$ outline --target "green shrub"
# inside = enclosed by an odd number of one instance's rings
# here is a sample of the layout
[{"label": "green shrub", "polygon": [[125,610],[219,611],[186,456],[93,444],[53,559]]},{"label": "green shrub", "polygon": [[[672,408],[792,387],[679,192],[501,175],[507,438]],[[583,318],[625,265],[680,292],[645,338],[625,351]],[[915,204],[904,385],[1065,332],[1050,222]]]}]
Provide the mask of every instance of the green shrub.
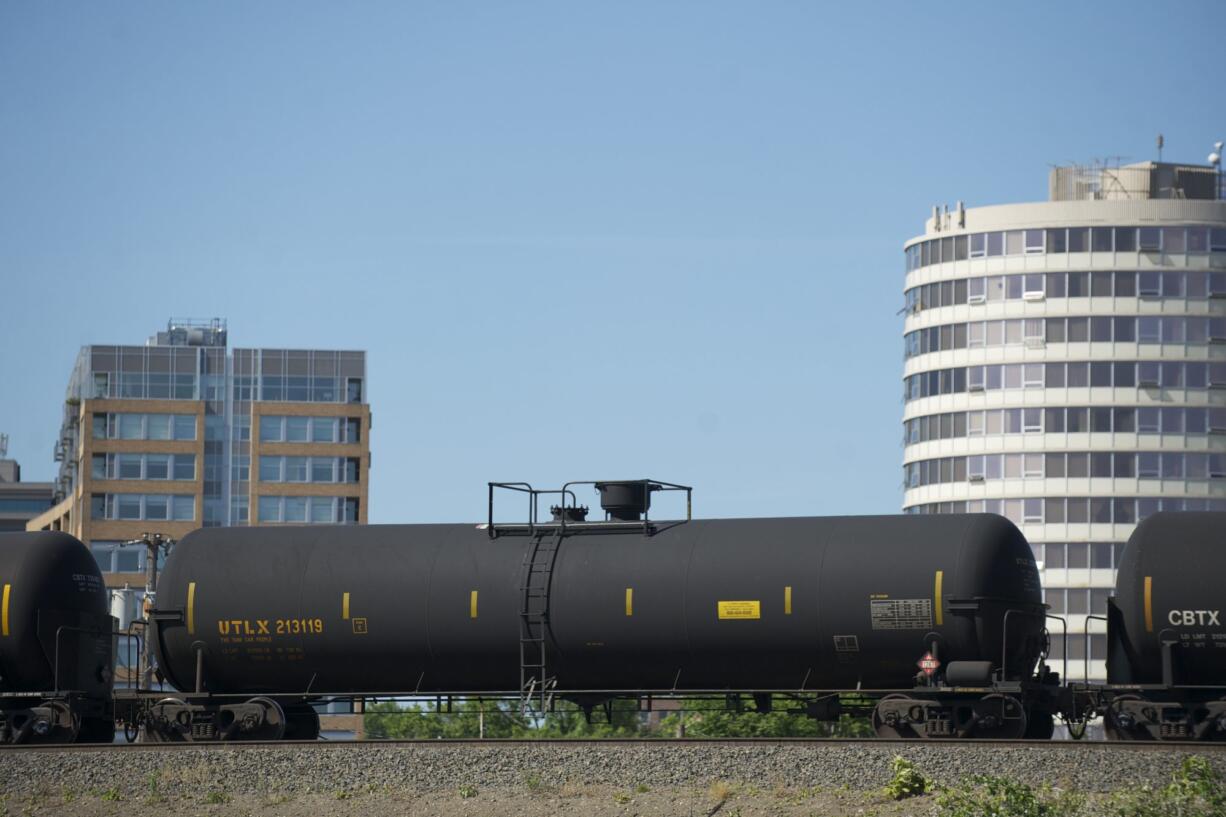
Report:
[{"label": "green shrub", "polygon": [[931,791],[933,787],[932,783],[928,780],[915,768],[913,763],[900,756],[896,756],[892,762],[892,778],[884,790],[885,795],[894,800],[902,800],[907,798],[925,794]]},{"label": "green shrub", "polygon": [[1179,770],[1173,773],[1171,783],[1157,790],[1146,787],[1136,791],[1118,794],[1112,799],[1113,813],[1119,817],[1226,817],[1226,784],[1221,775],[1203,757],[1191,756],[1184,759]]},{"label": "green shrub", "polygon": [[1082,813],[1083,800],[1073,794],[1057,792],[1046,786],[1037,790],[1027,784],[992,776],[974,776],[960,786],[943,789],[937,798],[940,814],[946,817],[1071,817]]}]

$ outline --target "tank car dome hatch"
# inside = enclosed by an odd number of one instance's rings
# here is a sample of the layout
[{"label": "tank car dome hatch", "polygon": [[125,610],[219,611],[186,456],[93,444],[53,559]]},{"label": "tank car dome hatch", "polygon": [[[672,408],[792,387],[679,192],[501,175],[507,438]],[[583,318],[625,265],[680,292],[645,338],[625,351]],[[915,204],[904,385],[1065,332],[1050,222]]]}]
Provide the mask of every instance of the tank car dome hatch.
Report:
[{"label": "tank car dome hatch", "polygon": [[614,481],[598,482],[594,484],[601,497],[601,506],[613,519],[621,521],[639,521],[651,507],[651,493],[660,490],[662,486],[647,480],[634,480],[630,481]]}]

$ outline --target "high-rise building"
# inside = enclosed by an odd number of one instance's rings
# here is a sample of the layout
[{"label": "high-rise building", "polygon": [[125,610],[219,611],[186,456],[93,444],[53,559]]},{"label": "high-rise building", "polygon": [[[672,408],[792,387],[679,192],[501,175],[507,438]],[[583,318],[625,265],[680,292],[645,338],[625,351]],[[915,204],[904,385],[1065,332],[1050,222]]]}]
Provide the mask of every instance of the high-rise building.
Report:
[{"label": "high-rise building", "polygon": [[110,587],[143,586],[145,550],[118,545],[152,531],[177,539],[200,526],[284,524],[354,524],[367,522],[370,417],[364,351],[228,349],[225,322],[171,319],[166,330],[151,337],[145,345],[93,345],[82,348],[69,380],[55,456],[59,464],[55,506],[30,522],[27,528],[66,530],[91,546]]},{"label": "high-rise building", "polygon": [[0,532],[24,531],[29,520],[47,511],[53,504],[54,484],[47,482],[22,482],[20,466],[15,460],[7,459],[8,436],[0,433]]},{"label": "high-rise building", "polygon": [[1103,615],[1122,547],[1138,521],[1157,510],[1226,509],[1226,210],[1220,176],[1213,167],[1144,163],[1119,167],[1063,167],[1052,170],[1048,202],[934,210],[923,233],[905,246],[904,506],[907,513],[997,512],[1015,521],[1033,545],[1052,614],[1065,618],[1069,634],[1065,650],[1059,622],[1051,621],[1053,664],[1067,653],[1069,677],[1104,678],[1105,622],[1090,617]]}]

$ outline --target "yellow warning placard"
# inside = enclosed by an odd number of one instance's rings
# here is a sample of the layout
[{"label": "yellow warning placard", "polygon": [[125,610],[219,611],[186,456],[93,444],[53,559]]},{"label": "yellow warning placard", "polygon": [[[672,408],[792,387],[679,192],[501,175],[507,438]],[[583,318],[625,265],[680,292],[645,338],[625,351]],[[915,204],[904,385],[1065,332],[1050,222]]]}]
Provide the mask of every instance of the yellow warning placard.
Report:
[{"label": "yellow warning placard", "polygon": [[760,600],[740,600],[738,601],[717,601],[718,619],[760,619]]}]

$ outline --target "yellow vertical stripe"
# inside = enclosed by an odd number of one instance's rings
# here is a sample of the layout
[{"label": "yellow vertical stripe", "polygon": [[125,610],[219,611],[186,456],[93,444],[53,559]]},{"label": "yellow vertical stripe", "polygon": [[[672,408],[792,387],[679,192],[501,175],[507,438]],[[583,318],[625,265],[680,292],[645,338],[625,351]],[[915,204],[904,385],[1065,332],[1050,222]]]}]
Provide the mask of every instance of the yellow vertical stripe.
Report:
[{"label": "yellow vertical stripe", "polygon": [[625,593],[625,616],[633,616],[633,588],[626,588]]},{"label": "yellow vertical stripe", "polygon": [[196,586],[196,582],[189,582],[188,587],[187,602],[186,619],[188,634],[193,636],[195,633],[194,602],[195,602]]},{"label": "yellow vertical stripe", "polygon": [[7,637],[10,635],[9,616],[11,585],[6,583],[3,587],[2,596],[0,600],[0,635]]},{"label": "yellow vertical stripe", "polygon": [[934,590],[935,621],[937,626],[943,625],[943,611],[942,596],[943,574],[942,570],[935,571]]},{"label": "yellow vertical stripe", "polygon": [[350,616],[350,592],[344,592],[342,598],[342,620],[349,620]]},{"label": "yellow vertical stripe", "polygon": [[785,615],[792,615],[792,586],[785,586],[784,591],[784,611]]},{"label": "yellow vertical stripe", "polygon": [[470,618],[476,619],[478,616],[478,590],[472,590],[470,594]]},{"label": "yellow vertical stripe", "polygon": [[1154,632],[1154,578],[1149,575],[1145,579],[1145,632],[1150,633]]}]

